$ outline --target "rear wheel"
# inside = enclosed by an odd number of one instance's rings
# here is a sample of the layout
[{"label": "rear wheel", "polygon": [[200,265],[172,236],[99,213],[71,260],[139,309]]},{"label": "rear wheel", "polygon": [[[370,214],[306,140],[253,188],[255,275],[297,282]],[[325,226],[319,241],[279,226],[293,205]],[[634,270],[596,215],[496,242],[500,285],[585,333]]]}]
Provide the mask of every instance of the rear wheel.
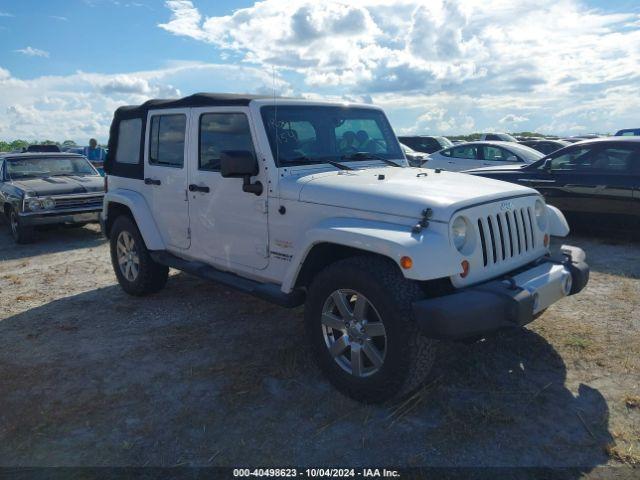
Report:
[{"label": "rear wheel", "polygon": [[124,290],[131,295],[140,296],[156,292],[162,289],[166,283],[168,276],[168,267],[159,264],[152,259],[137,227],[131,218],[127,216],[119,216],[114,222],[111,230],[110,241],[112,265],[119,283]]},{"label": "rear wheel", "polygon": [[418,285],[405,279],[396,265],[387,259],[370,256],[362,256],[339,261],[319,273],[310,286],[305,311],[305,316],[308,339],[312,346],[317,363],[333,385],[344,393],[360,401],[376,403],[407,394],[421,386],[431,369],[435,356],[435,342],[421,335],[412,317],[411,306],[412,302],[424,297]]},{"label": "rear wheel", "polygon": [[34,232],[33,227],[30,227],[22,225],[20,218],[16,211],[10,207],[8,215],[9,222],[10,232],[15,242],[21,244],[32,242],[34,237]]}]

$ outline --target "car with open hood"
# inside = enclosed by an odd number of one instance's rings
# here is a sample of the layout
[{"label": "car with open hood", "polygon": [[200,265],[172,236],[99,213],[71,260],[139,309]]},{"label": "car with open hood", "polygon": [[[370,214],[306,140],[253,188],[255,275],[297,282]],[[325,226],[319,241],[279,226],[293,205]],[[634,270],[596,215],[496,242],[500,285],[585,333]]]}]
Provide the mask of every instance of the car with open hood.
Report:
[{"label": "car with open hood", "polygon": [[[150,101],[116,110],[111,128],[108,159],[105,166],[108,182],[102,213],[102,228],[110,241],[112,265],[120,286],[132,296],[159,292],[166,284],[169,266],[221,283],[286,307],[305,306],[306,344],[328,379],[342,392],[365,402],[380,402],[418,389],[428,374],[436,356],[436,339],[467,340],[480,338],[499,329],[520,327],[530,322],[552,304],[583,289],[589,277],[584,251],[568,245],[551,252],[550,237],[569,234],[564,216],[532,188],[458,173],[409,166],[384,111],[375,106],[241,95],[197,94],[180,99]],[[265,328],[264,341],[276,341]]]}]

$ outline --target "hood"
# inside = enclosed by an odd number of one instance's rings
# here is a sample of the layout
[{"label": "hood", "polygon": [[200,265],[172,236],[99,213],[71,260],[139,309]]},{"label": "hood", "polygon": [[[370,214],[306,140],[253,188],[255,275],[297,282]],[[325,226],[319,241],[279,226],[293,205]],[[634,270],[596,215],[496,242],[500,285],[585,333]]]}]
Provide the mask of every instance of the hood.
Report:
[{"label": "hood", "polygon": [[352,171],[336,171],[286,176],[280,179],[280,194],[285,198],[306,202],[415,218],[419,218],[422,210],[428,207],[434,210],[433,220],[448,221],[456,210],[480,203],[499,200],[508,197],[537,194],[535,190],[515,184],[454,172],[435,173],[432,169],[382,167],[384,168],[365,168]]},{"label": "hood", "polygon": [[62,176],[16,180],[11,183],[21,189],[30,196],[52,196],[70,194],[76,194],[96,192],[104,192],[104,180],[102,176]]},{"label": "hood", "polygon": [[522,165],[518,164],[511,164],[513,165],[498,166],[486,167],[466,170],[462,173],[474,173],[493,172],[508,171],[510,172],[519,170],[531,164]]}]

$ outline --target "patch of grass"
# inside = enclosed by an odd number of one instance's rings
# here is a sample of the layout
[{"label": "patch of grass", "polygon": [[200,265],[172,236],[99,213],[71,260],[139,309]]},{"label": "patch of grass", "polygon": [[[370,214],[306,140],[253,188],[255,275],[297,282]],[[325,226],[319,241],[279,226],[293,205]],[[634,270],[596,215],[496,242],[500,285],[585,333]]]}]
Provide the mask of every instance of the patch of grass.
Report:
[{"label": "patch of grass", "polygon": [[575,334],[566,338],[564,344],[569,347],[581,350],[587,350],[593,346],[593,341],[586,337]]},{"label": "patch of grass", "polygon": [[17,295],[15,298],[16,301],[20,302],[32,300],[36,298],[36,296],[34,295]]},{"label": "patch of grass", "polygon": [[640,395],[627,395],[624,400],[626,407],[632,409],[639,409],[640,407]]},{"label": "patch of grass", "polygon": [[2,277],[2,279],[7,281],[9,284],[16,285],[21,285],[22,283],[22,279],[20,276],[13,274],[7,274]]},{"label": "patch of grass", "polygon": [[605,453],[612,459],[625,464],[635,466],[640,464],[640,453],[634,450],[632,446],[625,448],[618,444],[610,444],[605,447]]}]

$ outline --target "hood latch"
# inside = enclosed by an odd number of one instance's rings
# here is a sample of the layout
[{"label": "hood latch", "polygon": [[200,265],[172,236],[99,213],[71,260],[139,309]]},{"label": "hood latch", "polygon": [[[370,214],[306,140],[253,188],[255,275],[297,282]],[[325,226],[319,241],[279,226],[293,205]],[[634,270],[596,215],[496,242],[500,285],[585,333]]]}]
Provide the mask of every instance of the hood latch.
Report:
[{"label": "hood latch", "polygon": [[412,233],[417,234],[421,232],[424,228],[428,227],[429,223],[429,219],[433,216],[433,211],[431,208],[427,208],[422,211],[422,217],[420,221],[412,227]]}]

